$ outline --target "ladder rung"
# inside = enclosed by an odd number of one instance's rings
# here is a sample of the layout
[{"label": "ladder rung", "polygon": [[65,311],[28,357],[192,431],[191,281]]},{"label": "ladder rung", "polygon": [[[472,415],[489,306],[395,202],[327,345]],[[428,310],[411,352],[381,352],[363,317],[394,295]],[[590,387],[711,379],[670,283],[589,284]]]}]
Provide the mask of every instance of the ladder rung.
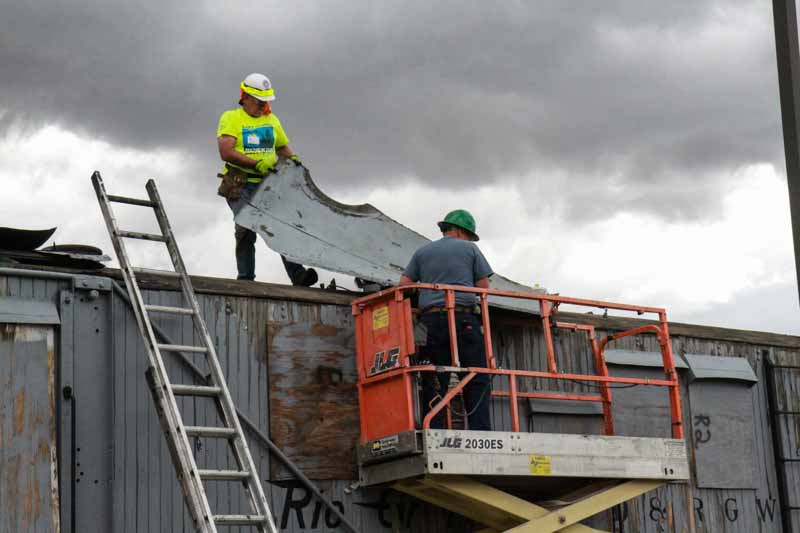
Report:
[{"label": "ladder rung", "polygon": [[107,197],[110,202],[114,202],[119,203],[149,207],[156,207],[156,204],[148,200],[132,198],[120,196],[112,195],[108,195]]},{"label": "ladder rung", "polygon": [[201,479],[212,480],[222,480],[233,481],[249,479],[250,475],[249,471],[225,470],[198,470],[198,474]]},{"label": "ladder rung", "polygon": [[119,237],[121,237],[144,240],[162,242],[167,242],[167,238],[162,235],[150,234],[138,232],[120,230],[117,232]]},{"label": "ladder rung", "polygon": [[214,515],[213,517],[215,524],[222,525],[258,525],[266,523],[266,518],[261,515]]},{"label": "ladder rung", "polygon": [[178,307],[163,306],[155,305],[145,305],[145,309],[149,312],[155,312],[172,314],[187,315],[194,315],[194,310],[190,308]]},{"label": "ladder rung", "polygon": [[198,346],[181,345],[167,344],[157,344],[159,350],[178,352],[207,353],[208,349],[206,347]]},{"label": "ladder rung", "polygon": [[134,267],[133,270],[135,274],[141,274],[153,276],[161,276],[173,278],[181,278],[182,274],[178,272],[172,271],[155,269],[141,268]]},{"label": "ladder rung", "polygon": [[221,388],[212,386],[202,386],[190,385],[176,384],[171,387],[174,394],[180,396],[207,396],[212,397],[221,395],[222,391]]},{"label": "ladder rung", "polygon": [[217,427],[189,426],[185,426],[185,431],[188,436],[198,436],[218,438],[228,438],[235,435],[236,431],[233,428]]}]

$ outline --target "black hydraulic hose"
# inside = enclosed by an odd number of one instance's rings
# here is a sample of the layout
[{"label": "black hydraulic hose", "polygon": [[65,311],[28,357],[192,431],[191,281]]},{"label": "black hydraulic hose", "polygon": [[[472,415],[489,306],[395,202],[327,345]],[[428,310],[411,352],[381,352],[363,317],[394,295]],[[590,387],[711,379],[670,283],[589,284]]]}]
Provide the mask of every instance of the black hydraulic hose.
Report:
[{"label": "black hydraulic hose", "polygon": [[[245,415],[237,407],[236,411],[240,420],[262,443],[266,445],[271,453],[309,490],[340,520],[340,525],[344,526],[351,533],[360,533],[347,519],[341,510],[325,497],[320,490],[282,451],[282,450]],[[192,372],[200,382],[207,383],[207,376],[186,356],[180,352],[175,352],[181,360]],[[132,308],[132,304],[126,291],[116,281],[112,281],[112,286],[115,292]],[[157,324],[151,323],[153,330],[165,344],[176,344]]]}]

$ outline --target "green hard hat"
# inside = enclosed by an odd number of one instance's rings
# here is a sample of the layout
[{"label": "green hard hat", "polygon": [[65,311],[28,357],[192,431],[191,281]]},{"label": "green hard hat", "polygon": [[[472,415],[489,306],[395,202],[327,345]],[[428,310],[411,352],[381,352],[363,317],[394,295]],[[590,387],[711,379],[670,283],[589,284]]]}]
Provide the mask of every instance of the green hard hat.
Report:
[{"label": "green hard hat", "polygon": [[476,233],[476,225],[474,217],[466,210],[458,209],[450,212],[446,215],[443,221],[437,222],[441,230],[443,223],[461,228],[469,233],[472,241],[478,241],[479,237]]}]

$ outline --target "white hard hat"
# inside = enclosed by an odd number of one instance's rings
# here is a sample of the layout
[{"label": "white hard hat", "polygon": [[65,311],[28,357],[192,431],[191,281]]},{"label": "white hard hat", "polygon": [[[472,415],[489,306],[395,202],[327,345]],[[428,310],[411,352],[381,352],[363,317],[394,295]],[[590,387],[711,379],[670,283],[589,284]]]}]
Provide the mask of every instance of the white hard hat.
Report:
[{"label": "white hard hat", "polygon": [[274,92],[270,81],[265,75],[258,73],[252,73],[245,77],[240,86],[241,90],[246,93],[261,101],[267,102],[275,99]]}]

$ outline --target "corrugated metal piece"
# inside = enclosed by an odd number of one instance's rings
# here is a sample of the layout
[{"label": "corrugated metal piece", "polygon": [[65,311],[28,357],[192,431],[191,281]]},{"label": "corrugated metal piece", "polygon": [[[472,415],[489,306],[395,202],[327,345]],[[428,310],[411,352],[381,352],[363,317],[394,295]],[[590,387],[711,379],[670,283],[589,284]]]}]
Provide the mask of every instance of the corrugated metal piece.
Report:
[{"label": "corrugated metal piece", "polygon": [[54,325],[60,323],[59,315],[55,304],[51,302],[16,298],[2,298],[0,301],[0,324],[4,323],[9,324],[25,324]]},{"label": "corrugated metal piece", "polygon": [[[605,350],[604,355],[607,364],[631,366],[652,367],[663,368],[663,359],[660,352],[647,352],[628,350]],[[681,356],[675,355],[673,359],[676,368],[683,369],[689,368]]]},{"label": "corrugated metal piece", "polygon": [[685,354],[684,356],[690,368],[691,377],[693,380],[710,379],[718,379],[749,382],[756,383],[758,379],[746,359],[735,357],[720,357],[692,354]]},{"label": "corrugated metal piece", "polygon": [[[270,248],[299,263],[315,266],[387,285],[396,284],[414,251],[430,241],[423,236],[391,219],[371,205],[348,205],[339,203],[325,195],[314,183],[307,169],[287,162],[277,164],[278,173],[263,181],[254,197],[235,216],[236,223],[259,233]],[[538,302],[496,297],[491,297],[492,304],[534,313],[539,313]],[[542,292],[495,274],[492,278],[492,288],[522,292]]]},{"label": "corrugated metal piece", "polygon": [[56,445],[55,360],[54,331],[50,328],[18,325],[0,325],[0,531],[27,533],[55,533],[59,531],[59,508]]}]

